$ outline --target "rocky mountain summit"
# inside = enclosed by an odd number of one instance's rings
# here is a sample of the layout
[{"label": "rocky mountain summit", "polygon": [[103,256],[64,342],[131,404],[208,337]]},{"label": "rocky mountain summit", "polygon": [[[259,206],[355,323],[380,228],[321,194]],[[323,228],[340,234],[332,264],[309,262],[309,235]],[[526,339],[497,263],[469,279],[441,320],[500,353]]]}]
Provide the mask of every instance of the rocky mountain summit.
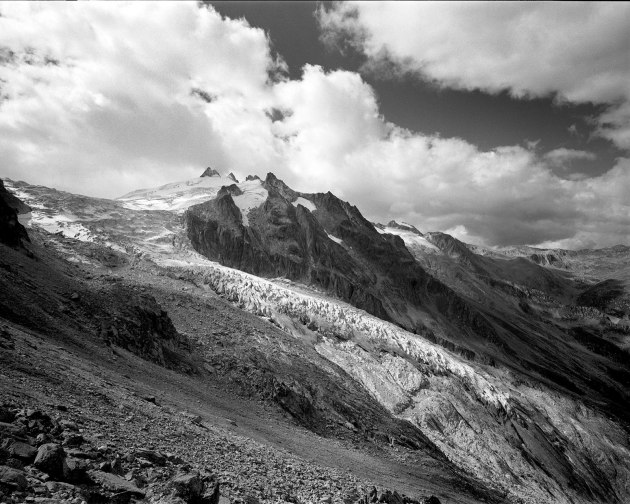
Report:
[{"label": "rocky mountain summit", "polygon": [[205,171],[202,173],[201,177],[220,177],[220,173],[216,170],[210,167],[207,167]]},{"label": "rocky mountain summit", "polygon": [[458,331],[476,331],[483,337],[494,330],[483,317],[447,287],[426,273],[413,258],[402,241],[394,236],[379,233],[361,214],[357,208],[337,198],[332,194],[307,194],[295,192],[270,173],[262,184],[268,195],[263,204],[249,211],[246,225],[243,214],[234,201],[240,190],[236,185],[224,186],[213,200],[190,207],[184,215],[188,236],[194,248],[209,258],[231,267],[266,277],[280,276],[322,288],[333,295],[385,320],[392,320],[412,331],[421,331],[424,327],[422,317],[409,316],[409,308],[422,309],[436,316],[450,316],[453,310],[471,319],[458,327]]},{"label": "rocky mountain summit", "polygon": [[[605,251],[557,252],[564,262],[534,260],[529,249],[505,251],[475,248],[443,233],[422,232],[408,223],[371,224],[357,208],[329,193],[298,193],[271,174],[239,180],[219,173],[126,194],[118,200],[88,198],[8,180],[5,187],[33,208],[26,222],[34,258],[0,245],[0,315],[5,323],[1,348],[0,397],[15,416],[28,407],[54,417],[56,405],[78,400],[70,421],[84,421],[82,436],[104,433],[122,459],[136,448],[175,453],[191,467],[140,467],[148,484],[139,500],[176,499],[171,482],[180,475],[201,478],[212,495],[216,480],[220,498],[232,502],[423,502],[461,502],[566,503],[625,502],[630,492],[629,400],[627,251],[617,248]],[[103,485],[92,478],[66,497],[83,498]],[[34,499],[37,481],[25,490]]]}]

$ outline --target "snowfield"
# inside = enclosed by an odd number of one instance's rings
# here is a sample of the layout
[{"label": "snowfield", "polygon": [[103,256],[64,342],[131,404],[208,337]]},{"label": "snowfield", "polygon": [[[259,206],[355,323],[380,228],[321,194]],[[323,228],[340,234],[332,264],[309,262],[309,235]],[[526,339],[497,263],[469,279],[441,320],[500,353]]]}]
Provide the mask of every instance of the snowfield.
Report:
[{"label": "snowfield", "polygon": [[248,226],[249,225],[248,216],[249,211],[262,205],[266,200],[268,196],[267,190],[262,186],[262,182],[258,179],[247,181],[240,184],[237,184],[243,193],[243,194],[237,196],[233,196],[233,200],[241,212],[243,225]]},{"label": "snowfield", "polygon": [[417,234],[408,223],[398,223],[408,228],[406,230],[385,225],[383,229],[377,226],[375,228],[379,233],[384,234],[384,233],[396,235],[401,237],[405,243],[406,246],[411,249],[418,248],[426,252],[440,254],[442,253],[439,248],[430,242],[423,236]]},{"label": "snowfield", "polygon": [[161,210],[183,214],[186,209],[193,205],[205,202],[214,199],[223,186],[237,185],[243,194],[232,197],[235,203],[241,212],[244,226],[249,226],[248,214],[251,209],[256,208],[263,204],[267,197],[267,191],[262,185],[262,181],[258,179],[251,180],[235,184],[233,177],[213,176],[211,177],[202,177],[169,184],[153,189],[143,189],[131,192],[117,199],[126,208],[132,210]]}]

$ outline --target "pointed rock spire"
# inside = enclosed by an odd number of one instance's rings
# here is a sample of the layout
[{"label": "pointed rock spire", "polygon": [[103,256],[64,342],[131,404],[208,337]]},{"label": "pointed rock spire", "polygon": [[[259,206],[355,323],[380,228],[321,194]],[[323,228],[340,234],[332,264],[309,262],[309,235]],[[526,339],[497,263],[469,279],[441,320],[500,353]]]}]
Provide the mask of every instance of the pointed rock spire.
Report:
[{"label": "pointed rock spire", "polygon": [[218,171],[209,167],[207,167],[205,171],[202,173],[201,177],[212,177],[217,176],[215,177],[220,177],[220,175]]}]

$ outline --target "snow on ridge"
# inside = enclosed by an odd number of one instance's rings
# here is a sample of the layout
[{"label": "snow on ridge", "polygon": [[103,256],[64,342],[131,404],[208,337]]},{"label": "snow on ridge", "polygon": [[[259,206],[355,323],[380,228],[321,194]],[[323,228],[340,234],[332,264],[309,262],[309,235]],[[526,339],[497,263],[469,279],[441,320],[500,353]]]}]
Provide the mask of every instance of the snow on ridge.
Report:
[{"label": "snow on ridge", "polygon": [[416,229],[414,228],[416,227],[412,225],[403,221],[395,221],[398,225],[409,229],[412,230]]},{"label": "snow on ridge", "polygon": [[441,253],[440,249],[435,245],[426,239],[426,237],[418,235],[412,229],[406,230],[394,227],[386,226],[384,230],[377,228],[377,232],[393,234],[401,237],[405,243],[406,247],[415,248],[421,247],[423,249],[437,253]]},{"label": "snow on ridge", "polygon": [[294,201],[291,203],[295,206],[301,205],[308,209],[308,210],[312,212],[317,210],[317,208],[315,204],[311,201],[307,199],[300,196]]},{"label": "snow on ridge", "polygon": [[[211,177],[201,177],[168,184],[152,189],[143,189],[129,193],[117,199],[126,208],[133,210],[162,210],[171,211],[181,214],[191,206],[215,199],[221,187],[235,184],[234,179],[228,176],[213,176]],[[237,196],[232,196],[235,203],[239,208],[243,216],[243,225],[248,225],[247,215],[250,210],[259,206],[266,200],[268,193],[258,178],[236,184],[244,194]]]},{"label": "snow on ridge", "polygon": [[332,235],[327,233],[328,238],[337,243],[341,245],[343,242],[341,239],[336,237]]},{"label": "snow on ridge", "polygon": [[134,210],[167,210],[181,213],[190,206],[215,198],[221,187],[225,185],[231,185],[233,181],[225,177],[202,177],[171,183],[155,188],[136,190],[116,199],[126,208]]}]

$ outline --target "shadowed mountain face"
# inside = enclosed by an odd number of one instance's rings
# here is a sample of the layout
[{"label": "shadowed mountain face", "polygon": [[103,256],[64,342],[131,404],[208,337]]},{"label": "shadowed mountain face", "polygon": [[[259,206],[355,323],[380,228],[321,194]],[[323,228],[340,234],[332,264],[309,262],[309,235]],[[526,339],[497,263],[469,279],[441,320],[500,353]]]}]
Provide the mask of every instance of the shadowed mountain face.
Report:
[{"label": "shadowed mountain face", "polygon": [[[364,218],[357,208],[329,193],[309,194],[295,192],[270,173],[264,182],[268,197],[262,205],[249,211],[247,226],[233,199],[239,193],[236,185],[223,187],[215,199],[190,207],[184,216],[188,237],[196,250],[212,260],[260,276],[283,277],[315,286],[382,319],[392,321],[470,359],[494,365],[500,363],[566,392],[580,396],[628,422],[630,417],[624,405],[629,398],[630,373],[624,351],[607,342],[596,328],[582,328],[576,332],[575,325],[552,318],[548,311],[576,303],[576,299],[609,299],[597,289],[580,294],[585,287],[566,272],[545,268],[526,258],[518,257],[508,260],[474,254],[467,245],[444,233],[429,233],[424,237],[442,252],[439,257],[410,251],[401,237],[377,228]],[[608,348],[604,357],[593,348]]]},{"label": "shadowed mountain face", "polygon": [[3,181],[0,178],[0,243],[16,248],[23,247],[24,243],[29,241],[28,235],[25,229],[19,222],[17,217],[18,213],[24,213],[30,210],[27,205],[24,204],[12,194],[5,189]]},{"label": "shadowed mountain face", "polygon": [[214,200],[191,207],[184,215],[188,234],[194,248],[206,256],[227,265],[258,275],[270,277],[283,277],[313,285],[385,320],[391,320],[412,331],[429,331],[425,324],[437,318],[454,332],[472,333],[479,338],[496,338],[495,331],[485,318],[448,287],[425,272],[398,237],[380,233],[361,214],[358,209],[331,194],[304,194],[293,191],[270,173],[263,184],[269,195],[263,205],[249,211],[247,227],[243,222],[243,217],[233,198],[236,188],[224,187]]}]

